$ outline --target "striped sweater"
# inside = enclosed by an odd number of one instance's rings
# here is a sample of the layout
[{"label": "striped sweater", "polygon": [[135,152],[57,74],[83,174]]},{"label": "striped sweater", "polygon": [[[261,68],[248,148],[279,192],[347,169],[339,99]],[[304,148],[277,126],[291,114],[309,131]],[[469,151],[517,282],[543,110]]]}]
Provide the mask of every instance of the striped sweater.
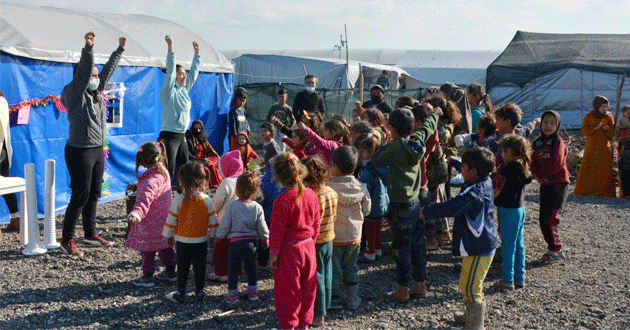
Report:
[{"label": "striped sweater", "polygon": [[201,193],[188,196],[185,194],[181,194],[176,197],[173,202],[165,225],[162,234],[166,238],[174,237],[176,241],[184,243],[199,243],[207,241],[209,235],[214,237],[218,222],[211,199],[205,193]]},{"label": "striped sweater", "polygon": [[316,244],[326,243],[333,240],[335,238],[334,223],[336,219],[338,199],[338,195],[333,189],[326,185],[324,185],[320,190],[316,191],[317,196],[319,200],[319,205],[321,217],[320,228],[320,233],[316,240]]}]

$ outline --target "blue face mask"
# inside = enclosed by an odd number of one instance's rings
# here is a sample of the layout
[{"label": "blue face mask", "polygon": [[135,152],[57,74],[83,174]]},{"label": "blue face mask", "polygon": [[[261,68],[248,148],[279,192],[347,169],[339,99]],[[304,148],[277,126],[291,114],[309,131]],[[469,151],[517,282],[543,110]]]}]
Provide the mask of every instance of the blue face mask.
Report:
[{"label": "blue face mask", "polygon": [[100,83],[100,79],[98,78],[94,78],[90,79],[89,85],[88,87],[90,91],[95,91],[98,87]]}]

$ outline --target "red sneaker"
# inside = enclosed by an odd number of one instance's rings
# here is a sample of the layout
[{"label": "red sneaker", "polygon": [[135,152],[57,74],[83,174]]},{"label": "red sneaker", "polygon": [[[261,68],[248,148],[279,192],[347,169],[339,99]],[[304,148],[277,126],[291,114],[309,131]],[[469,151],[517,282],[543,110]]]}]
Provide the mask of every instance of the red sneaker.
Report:
[{"label": "red sneaker", "polygon": [[96,246],[112,246],[114,243],[110,241],[105,240],[103,237],[98,234],[91,238],[84,238],[84,243],[89,245]]},{"label": "red sneaker", "polygon": [[78,250],[75,244],[74,240],[70,240],[70,241],[66,243],[62,243],[60,249],[66,254],[81,257],[83,257],[84,253]]}]

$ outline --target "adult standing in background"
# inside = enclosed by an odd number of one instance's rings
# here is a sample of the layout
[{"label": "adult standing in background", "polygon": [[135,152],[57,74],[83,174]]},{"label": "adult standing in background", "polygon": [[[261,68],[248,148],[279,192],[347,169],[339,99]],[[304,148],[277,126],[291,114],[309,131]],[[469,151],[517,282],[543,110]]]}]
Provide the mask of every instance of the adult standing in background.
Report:
[{"label": "adult standing in background", "polygon": [[292,109],[294,117],[297,122],[300,122],[304,111],[308,113],[317,113],[321,114],[321,118],[323,118],[326,112],[323,96],[315,90],[318,78],[311,74],[305,76],[305,90],[298,92],[295,98]]},{"label": "adult standing in background", "polygon": [[387,115],[393,111],[393,109],[391,105],[385,101],[384,97],[385,93],[385,89],[380,85],[377,84],[371,87],[370,96],[370,100],[363,103],[363,109],[368,109],[373,107],[379,109],[383,114]]},{"label": "adult standing in background", "polygon": [[123,53],[126,42],[126,37],[119,38],[119,46],[112,54],[100,73],[98,69],[94,64],[93,47],[95,35],[92,31],[85,35],[86,44],[82,51],[80,60],[75,67],[72,81],[65,86],[61,94],[61,101],[68,113],[69,127],[69,135],[65,149],[65,158],[70,176],[71,197],[65,214],[61,244],[61,248],[64,253],[81,257],[83,253],[78,250],[73,239],[76,222],[80,214],[82,215],[84,235],[84,243],[95,246],[111,246],[114,242],[107,241],[96,232],[96,207],[101,194],[105,162],[103,146],[105,142],[107,129],[106,122],[106,106],[101,93],[113,74]]},{"label": "adult standing in background", "polygon": [[191,100],[188,94],[192,88],[197,78],[199,72],[200,58],[200,45],[193,40],[194,55],[189,75],[187,75],[186,70],[180,65],[175,65],[175,56],[172,45],[173,41],[171,35],[166,35],[165,39],[168,47],[168,51],[166,59],[166,74],[159,97],[163,107],[162,116],[162,125],[158,140],[162,140],[167,150],[168,166],[168,170],[171,177],[177,186],[176,172],[179,168],[188,161],[189,155],[185,134],[190,124],[190,118]]},{"label": "adult standing in background", "polygon": [[[265,121],[272,123],[272,117],[274,117],[281,121],[284,125],[291,129],[295,126],[295,119],[293,114],[292,109],[286,102],[288,99],[288,90],[284,89],[280,89],[278,93],[278,103],[271,106]],[[285,149],[285,144],[281,141],[286,135],[278,131],[275,136],[276,141],[280,147],[283,153]]]},{"label": "adult standing in background", "polygon": [[[9,168],[11,167],[12,155],[12,148],[10,135],[9,114],[9,107],[3,93],[0,90],[0,175],[7,177],[9,176]],[[17,197],[15,193],[3,195],[10,212],[10,224],[6,227],[6,231],[19,231],[20,225],[20,220],[18,212],[18,206]]]},{"label": "adult standing in background", "polygon": [[612,114],[609,112],[610,106],[608,99],[600,95],[596,95],[593,101],[593,109],[584,117],[581,129],[582,133],[586,136],[586,143],[574,191],[574,195],[589,196],[616,197],[616,190],[610,144],[615,134],[615,123]]}]

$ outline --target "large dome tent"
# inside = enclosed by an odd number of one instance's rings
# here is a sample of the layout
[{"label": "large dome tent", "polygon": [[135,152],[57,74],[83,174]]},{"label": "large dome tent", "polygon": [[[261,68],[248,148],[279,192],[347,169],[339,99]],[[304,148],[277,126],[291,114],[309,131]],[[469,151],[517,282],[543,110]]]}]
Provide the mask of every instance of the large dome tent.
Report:
[{"label": "large dome tent", "polygon": [[[191,118],[203,120],[210,141],[219,153],[224,149],[229,107],[233,86],[233,64],[201,37],[177,24],[163,19],[142,15],[84,12],[48,7],[31,6],[0,2],[0,87],[11,107],[49,96],[59,96],[64,86],[71,81],[74,65],[78,60],[85,42],[83,36],[91,30],[96,34],[94,50],[95,63],[101,67],[118,45],[118,38],[125,35],[128,39],[122,58],[111,81],[125,84],[123,127],[109,129],[107,137],[109,146],[102,202],[122,198],[128,183],[135,181],[135,153],[142,143],[156,139],[161,128],[161,105],[158,97],[164,77],[161,68],[165,63],[167,49],[164,35],[173,35],[177,63],[189,70],[194,52],[191,42],[196,41],[201,45],[200,74],[190,94],[192,101]],[[69,123],[65,113],[50,102],[37,106],[32,104],[27,123],[12,123],[11,131],[14,154],[10,175],[23,177],[23,164],[35,162],[38,181],[38,213],[43,214],[44,197],[44,164],[46,159],[55,159],[57,172],[56,195],[56,211],[60,213],[66,206],[70,198],[69,179],[63,151],[68,135]],[[7,208],[0,208],[0,221],[6,221]]]}]

